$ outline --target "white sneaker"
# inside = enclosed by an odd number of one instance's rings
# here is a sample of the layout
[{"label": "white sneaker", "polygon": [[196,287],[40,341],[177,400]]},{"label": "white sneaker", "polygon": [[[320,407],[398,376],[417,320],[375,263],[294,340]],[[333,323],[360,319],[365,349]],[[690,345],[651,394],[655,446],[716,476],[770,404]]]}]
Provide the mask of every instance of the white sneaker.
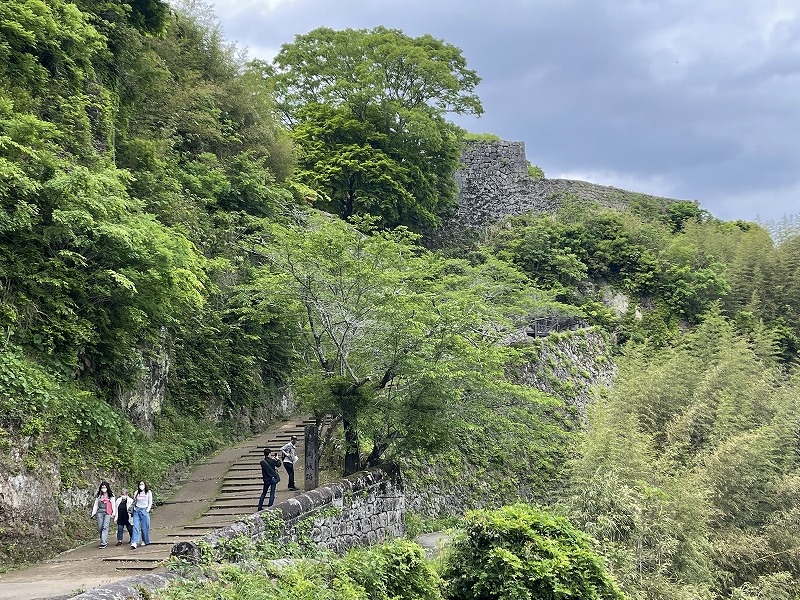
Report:
[{"label": "white sneaker", "polygon": [[132,549],[136,549],[137,548],[137,544],[135,543],[131,543],[131,547]]}]

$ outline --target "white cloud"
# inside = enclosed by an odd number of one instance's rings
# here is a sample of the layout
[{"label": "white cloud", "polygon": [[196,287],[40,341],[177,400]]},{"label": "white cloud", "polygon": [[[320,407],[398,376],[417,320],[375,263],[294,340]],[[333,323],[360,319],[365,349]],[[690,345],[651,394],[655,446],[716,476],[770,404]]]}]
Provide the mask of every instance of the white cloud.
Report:
[{"label": "white cloud", "polygon": [[258,14],[262,16],[266,16],[271,12],[283,7],[292,4],[298,0],[217,0],[213,3],[218,16],[224,15],[226,19],[232,17],[243,14],[248,15]]}]

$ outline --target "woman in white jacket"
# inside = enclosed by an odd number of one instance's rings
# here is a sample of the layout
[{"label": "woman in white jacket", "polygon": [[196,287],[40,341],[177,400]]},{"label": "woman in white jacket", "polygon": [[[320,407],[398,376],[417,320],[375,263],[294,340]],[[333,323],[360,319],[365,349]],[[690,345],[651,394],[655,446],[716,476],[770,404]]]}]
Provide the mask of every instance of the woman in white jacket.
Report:
[{"label": "woman in white jacket", "polygon": [[123,544],[123,533],[126,528],[129,534],[129,541],[133,542],[133,527],[132,523],[133,501],[127,494],[127,489],[122,488],[120,497],[117,498],[115,505],[116,514],[115,515],[115,520],[117,523],[117,547]]},{"label": "woman in white jacket", "polygon": [[133,538],[130,547],[135,550],[141,539],[141,545],[144,546],[150,543],[150,512],[152,508],[153,500],[153,496],[146,481],[142,480],[138,483],[138,488],[133,497]]},{"label": "woman in white jacket", "polygon": [[92,511],[91,516],[96,518],[98,532],[100,535],[100,542],[99,549],[107,548],[109,526],[112,518],[116,516],[116,504],[114,496],[110,486],[107,482],[103,481],[99,485]]}]

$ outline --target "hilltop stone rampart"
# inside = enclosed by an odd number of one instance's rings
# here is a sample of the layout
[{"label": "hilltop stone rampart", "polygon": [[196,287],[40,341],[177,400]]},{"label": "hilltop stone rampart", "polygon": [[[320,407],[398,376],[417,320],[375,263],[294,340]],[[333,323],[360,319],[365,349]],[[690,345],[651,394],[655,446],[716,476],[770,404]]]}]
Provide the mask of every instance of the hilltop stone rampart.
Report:
[{"label": "hilltop stone rampart", "polygon": [[482,141],[467,140],[461,159],[462,166],[453,174],[459,189],[457,197],[457,208],[445,227],[465,227],[477,229],[508,216],[524,214],[530,212],[548,212],[556,210],[566,198],[595,202],[602,206],[624,210],[633,199],[654,201],[658,203],[671,203],[678,200],[644,194],[578,180],[554,179],[534,179],[528,175],[524,141]]}]

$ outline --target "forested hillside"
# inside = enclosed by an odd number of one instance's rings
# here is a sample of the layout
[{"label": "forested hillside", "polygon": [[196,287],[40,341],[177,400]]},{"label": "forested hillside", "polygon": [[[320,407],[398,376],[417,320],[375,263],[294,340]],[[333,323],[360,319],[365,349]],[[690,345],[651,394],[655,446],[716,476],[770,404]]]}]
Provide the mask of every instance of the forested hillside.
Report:
[{"label": "forested hillside", "polygon": [[[482,113],[475,89],[480,80],[457,47],[425,35],[415,39],[393,29],[311,31],[283,47],[272,64],[250,60],[222,38],[210,8],[194,1],[170,6],[159,0],[5,0],[0,6],[0,496],[0,555],[4,562],[28,559],[86,535],[78,521],[97,479],[166,481],[172,469],[292,411],[314,414],[330,425],[323,440],[324,464],[345,474],[388,460],[400,462],[411,488],[456,492],[461,509],[536,500],[593,537],[578,535],[565,521],[520,507],[507,511],[556,530],[602,556],[628,598],[794,598],[800,581],[800,482],[797,360],[800,343],[800,229],[793,219],[774,225],[719,221],[695,203],[634,203],[623,213],[571,198],[555,213],[519,215],[485,229],[471,242],[430,251],[419,242],[445,220],[455,203],[454,172],[466,133],[446,119],[450,113]],[[588,328],[533,341],[519,334],[538,318],[579,318]],[[561,351],[561,342],[589,362],[619,365],[614,382],[585,391],[592,374]],[[542,390],[526,385],[519,372],[540,363]],[[593,399],[585,413],[577,393]]]}]

